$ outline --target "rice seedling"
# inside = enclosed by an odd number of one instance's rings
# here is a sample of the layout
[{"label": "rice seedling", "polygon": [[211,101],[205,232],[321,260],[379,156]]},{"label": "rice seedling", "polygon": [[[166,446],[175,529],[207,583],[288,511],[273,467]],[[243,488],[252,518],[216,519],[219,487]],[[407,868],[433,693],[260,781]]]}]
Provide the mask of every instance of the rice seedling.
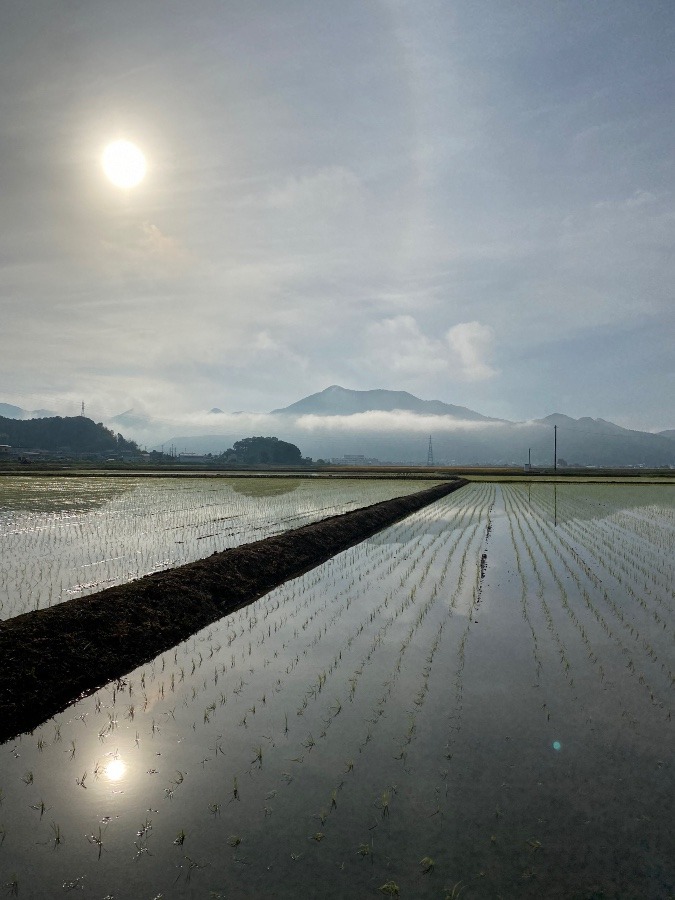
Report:
[{"label": "rice seedling", "polygon": [[101,827],[99,825],[98,831],[95,835],[94,833],[87,835],[88,842],[96,846],[98,851],[98,858],[100,860],[103,849],[103,840]]},{"label": "rice seedling", "polygon": [[61,832],[60,825],[53,821],[52,820],[50,827],[52,831],[53,839],[53,845],[54,849],[62,844],[64,839]]}]

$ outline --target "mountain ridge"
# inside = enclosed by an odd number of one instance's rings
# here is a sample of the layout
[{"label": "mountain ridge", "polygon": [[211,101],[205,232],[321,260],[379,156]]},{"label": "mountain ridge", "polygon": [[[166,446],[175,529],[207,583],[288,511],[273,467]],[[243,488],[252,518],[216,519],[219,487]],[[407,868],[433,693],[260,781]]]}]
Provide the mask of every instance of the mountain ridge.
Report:
[{"label": "mountain ridge", "polygon": [[386,389],[377,389],[362,391],[347,389],[337,385],[332,385],[324,390],[308,396],[285,407],[272,410],[270,415],[352,415],[360,413],[376,411],[391,412],[400,410],[430,415],[448,415],[472,421],[504,421],[489,417],[463,406],[448,404],[438,400],[423,400],[406,391],[393,391]]},{"label": "mountain ridge", "polygon": [[553,464],[554,426],[557,426],[557,452],[562,464],[601,466],[675,466],[675,428],[657,434],[628,429],[602,418],[585,416],[578,419],[555,412],[543,418],[517,422],[487,416],[466,407],[435,400],[424,400],[406,391],[373,390],[357,391],[333,385],[269,413],[222,412],[217,406],[195,414],[172,417],[156,417],[132,408],[106,420],[106,425],[142,444],[160,449],[169,446],[178,451],[220,453],[236,441],[252,435],[274,435],[301,448],[304,456],[327,459],[359,455],[391,462],[418,463],[426,462],[429,437],[432,433],[436,464],[463,465],[518,464],[531,458],[534,466]]}]

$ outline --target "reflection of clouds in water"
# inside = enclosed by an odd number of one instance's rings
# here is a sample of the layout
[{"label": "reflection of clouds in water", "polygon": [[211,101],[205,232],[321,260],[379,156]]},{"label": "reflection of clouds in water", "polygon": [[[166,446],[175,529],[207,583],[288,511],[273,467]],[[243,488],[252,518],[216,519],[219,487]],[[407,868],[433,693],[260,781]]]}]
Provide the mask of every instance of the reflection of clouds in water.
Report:
[{"label": "reflection of clouds in water", "polygon": [[281,478],[277,477],[273,479],[265,477],[260,478],[252,477],[246,477],[241,479],[231,480],[230,485],[236,493],[253,498],[276,497],[296,491],[300,484],[300,479]]},{"label": "reflection of clouds in water", "polygon": [[521,483],[508,485],[508,489],[517,494],[521,500],[532,506],[537,514],[544,515],[547,521],[558,525],[576,521],[585,522],[605,520],[625,513],[649,522],[662,515],[663,508],[675,510],[675,493],[664,489],[664,485],[655,484],[607,483],[582,482],[580,483]]},{"label": "reflection of clouds in water", "polygon": [[64,516],[85,513],[103,506],[132,488],[133,484],[120,480],[70,477],[64,478],[47,478],[26,476],[6,478],[0,481],[0,517],[5,510],[8,516],[16,518],[15,513],[48,513]]}]

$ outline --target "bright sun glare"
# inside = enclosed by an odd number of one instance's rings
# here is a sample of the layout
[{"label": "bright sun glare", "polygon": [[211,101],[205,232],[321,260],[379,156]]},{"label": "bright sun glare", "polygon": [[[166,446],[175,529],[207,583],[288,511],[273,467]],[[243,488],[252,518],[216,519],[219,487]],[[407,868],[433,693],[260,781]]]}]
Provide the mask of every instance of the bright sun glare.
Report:
[{"label": "bright sun glare", "polygon": [[139,148],[131,142],[124,140],[117,140],[106,147],[103,154],[102,163],[105,174],[114,185],[120,188],[127,189],[137,186],[145,176],[147,167],[145,157]]},{"label": "bright sun glare", "polygon": [[104,770],[107,777],[114,782],[122,779],[126,772],[126,764],[120,759],[114,759],[106,765],[105,770]]}]

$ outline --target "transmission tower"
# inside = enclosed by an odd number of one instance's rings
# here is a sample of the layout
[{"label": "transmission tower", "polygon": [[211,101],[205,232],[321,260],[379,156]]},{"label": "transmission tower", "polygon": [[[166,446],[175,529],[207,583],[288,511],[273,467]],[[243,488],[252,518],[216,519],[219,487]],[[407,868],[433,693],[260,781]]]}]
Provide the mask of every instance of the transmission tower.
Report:
[{"label": "transmission tower", "polygon": [[432,467],[434,466],[434,459],[433,454],[432,439],[431,434],[429,438],[427,461],[427,466]]},{"label": "transmission tower", "polygon": [[85,415],[85,406],[84,401],[82,401],[81,406],[81,417],[84,417]]}]

